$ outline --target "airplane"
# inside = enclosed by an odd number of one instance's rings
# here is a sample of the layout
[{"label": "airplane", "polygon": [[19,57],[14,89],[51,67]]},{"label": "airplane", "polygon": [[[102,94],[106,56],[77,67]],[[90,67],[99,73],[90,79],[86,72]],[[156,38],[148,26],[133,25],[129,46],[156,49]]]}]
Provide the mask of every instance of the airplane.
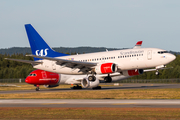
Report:
[{"label": "airplane", "polygon": [[92,53],[72,55],[61,53],[54,51],[43,39],[33,27],[31,24],[26,24],[25,27],[29,41],[31,47],[32,55],[26,55],[33,57],[34,61],[7,58],[5,59],[12,60],[32,64],[33,68],[40,69],[42,70],[60,74],[75,75],[87,75],[81,82],[88,85],[90,87],[96,87],[89,83],[99,81],[96,76],[99,75],[105,75],[104,80],[106,82],[111,82],[113,76],[122,76],[120,75],[128,76],[132,76],[142,74],[146,71],[156,71],[156,74],[159,74],[158,70],[162,69],[166,69],[166,65],[174,60],[175,60],[176,56],[170,53],[165,50],[156,48],[141,48],[142,41],[138,41],[132,49],[128,49],[109,51]]},{"label": "airplane", "polygon": [[[101,86],[99,86],[101,80],[103,82],[105,76],[107,75],[96,75],[97,78],[96,81],[91,82],[87,83],[84,81],[82,80],[86,78],[86,75],[75,75],[59,74],[38,69],[33,71],[26,77],[25,81],[26,83],[34,85],[36,87],[36,91],[39,91],[40,89],[40,85],[44,85],[44,87],[49,88],[51,88],[59,86],[61,84],[77,85],[72,87],[74,89],[82,89],[82,87],[84,88],[101,89]],[[127,76],[119,75],[117,76],[113,76],[112,78],[112,82],[115,82],[121,80],[126,79],[132,76]]]},{"label": "airplane", "polygon": [[[42,70],[38,69],[37,69],[33,71],[26,77],[25,81],[26,83],[34,85],[36,87],[36,91],[39,91],[40,89],[40,85],[44,85],[44,87],[49,88],[51,88],[59,86],[61,84],[77,85],[72,87],[74,89],[82,89],[82,87],[84,88],[101,89],[101,86],[98,85],[101,83],[106,83],[106,81],[104,81],[104,79],[106,76],[106,74],[102,75],[96,75],[96,81],[89,81],[89,83],[87,83],[85,79],[86,79],[87,75],[75,75],[59,74]],[[112,77],[112,81],[110,82],[116,82],[122,80],[127,79],[134,76],[139,75],[141,74],[137,73],[133,75],[126,75],[128,76],[120,75],[119,73],[113,76]],[[144,70],[144,72],[149,72],[149,70]],[[150,70],[153,71],[155,70]]]}]

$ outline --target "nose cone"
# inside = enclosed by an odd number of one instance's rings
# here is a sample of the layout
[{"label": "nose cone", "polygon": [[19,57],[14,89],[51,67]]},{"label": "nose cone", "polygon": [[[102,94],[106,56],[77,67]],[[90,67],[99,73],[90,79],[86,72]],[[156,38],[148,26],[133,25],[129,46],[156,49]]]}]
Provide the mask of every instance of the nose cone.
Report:
[{"label": "nose cone", "polygon": [[169,61],[171,62],[176,59],[176,56],[172,54],[169,54],[168,57]]},{"label": "nose cone", "polygon": [[25,80],[26,83],[31,84],[31,80],[28,76]]}]

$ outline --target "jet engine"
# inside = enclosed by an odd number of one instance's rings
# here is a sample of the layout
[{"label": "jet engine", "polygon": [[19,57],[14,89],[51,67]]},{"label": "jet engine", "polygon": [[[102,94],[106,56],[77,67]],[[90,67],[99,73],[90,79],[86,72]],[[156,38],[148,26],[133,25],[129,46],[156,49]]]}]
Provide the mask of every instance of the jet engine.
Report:
[{"label": "jet engine", "polygon": [[144,70],[143,72],[143,69],[137,69],[133,70],[129,70],[123,71],[121,73],[126,76],[133,76],[143,74]]},{"label": "jet engine", "polygon": [[113,73],[117,71],[117,65],[113,63],[104,63],[102,64],[98,64],[100,65],[96,66],[95,71],[97,74],[108,74]]},{"label": "jet engine", "polygon": [[56,87],[60,85],[44,85],[44,87],[49,88]]},{"label": "jet engine", "polygon": [[98,86],[99,85],[99,81],[96,77],[95,81],[90,81],[89,82],[88,77],[84,78],[83,79],[81,82],[82,87],[85,88],[94,88]]}]

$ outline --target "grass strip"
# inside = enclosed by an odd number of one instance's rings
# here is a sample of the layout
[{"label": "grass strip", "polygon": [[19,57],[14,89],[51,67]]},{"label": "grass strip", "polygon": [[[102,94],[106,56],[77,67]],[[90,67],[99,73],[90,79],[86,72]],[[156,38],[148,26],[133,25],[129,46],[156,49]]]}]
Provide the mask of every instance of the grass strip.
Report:
[{"label": "grass strip", "polygon": [[158,120],[156,119],[160,120],[179,119],[180,117],[180,108],[24,108],[21,107],[17,108],[0,108],[0,119],[101,119],[105,120],[114,119],[124,119],[122,120],[129,119],[138,120],[140,119],[153,120],[151,119]]},{"label": "grass strip", "polygon": [[81,91],[65,91],[61,92],[61,90],[59,90],[56,92],[42,92],[30,93],[12,94],[0,94],[0,99],[23,99],[21,98],[30,99],[180,99],[180,89],[178,88],[173,88],[171,89],[132,89],[124,90],[126,89],[120,90],[103,90]]}]

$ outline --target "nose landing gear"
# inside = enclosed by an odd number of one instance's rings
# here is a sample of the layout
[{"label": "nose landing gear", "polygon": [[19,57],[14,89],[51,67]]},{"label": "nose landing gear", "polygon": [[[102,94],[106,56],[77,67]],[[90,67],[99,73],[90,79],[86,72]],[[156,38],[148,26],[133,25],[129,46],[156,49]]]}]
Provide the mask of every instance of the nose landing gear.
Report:
[{"label": "nose landing gear", "polygon": [[158,70],[154,73],[157,75],[159,75],[159,71]]},{"label": "nose landing gear", "polygon": [[36,85],[36,89],[34,90],[39,91],[40,90],[39,85]]}]

